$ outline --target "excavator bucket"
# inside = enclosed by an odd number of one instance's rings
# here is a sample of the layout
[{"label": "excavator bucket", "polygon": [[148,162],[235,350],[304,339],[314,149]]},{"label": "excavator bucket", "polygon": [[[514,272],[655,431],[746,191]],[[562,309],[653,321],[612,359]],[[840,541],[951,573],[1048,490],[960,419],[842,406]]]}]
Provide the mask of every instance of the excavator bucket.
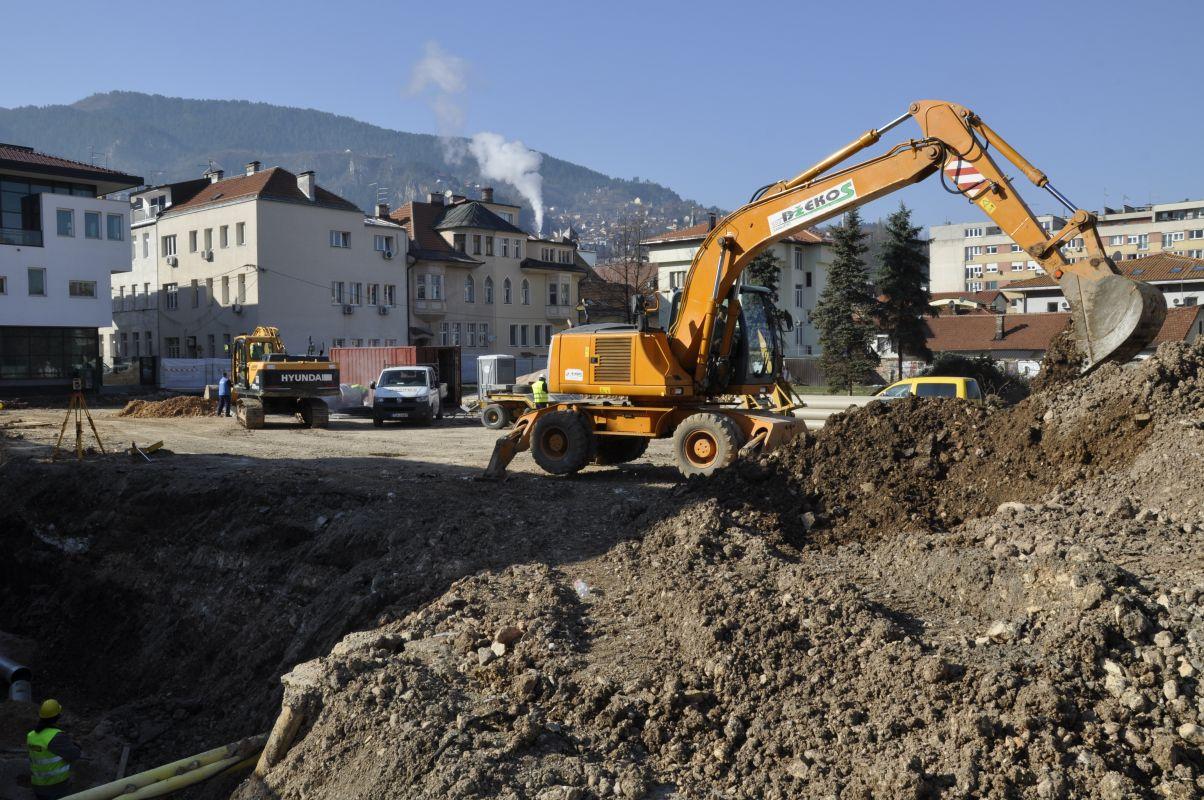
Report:
[{"label": "excavator bucket", "polygon": [[1095,275],[1080,275],[1067,271],[1060,282],[1072,309],[1073,335],[1085,357],[1083,372],[1088,372],[1105,361],[1123,362],[1132,358],[1152,341],[1160,330],[1166,315],[1166,301],[1160,292],[1149,284],[1133,280],[1119,274]]},{"label": "excavator bucket", "polygon": [[505,477],[507,467],[518,453],[529,448],[532,418],[538,414],[528,414],[517,420],[513,430],[497,439],[489,464],[484,472],[480,477],[484,480],[500,480]]}]

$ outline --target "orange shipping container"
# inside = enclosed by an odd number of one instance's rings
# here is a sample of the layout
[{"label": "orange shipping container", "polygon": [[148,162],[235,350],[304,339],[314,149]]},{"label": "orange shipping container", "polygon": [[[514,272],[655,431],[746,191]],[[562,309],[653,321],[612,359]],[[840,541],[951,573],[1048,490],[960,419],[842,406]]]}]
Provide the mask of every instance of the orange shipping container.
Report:
[{"label": "orange shipping container", "polygon": [[418,365],[417,348],[410,346],[396,346],[392,347],[359,347],[331,348],[329,359],[338,364],[341,382],[352,385],[358,384],[366,387],[378,377],[381,370],[388,366],[409,366]]}]

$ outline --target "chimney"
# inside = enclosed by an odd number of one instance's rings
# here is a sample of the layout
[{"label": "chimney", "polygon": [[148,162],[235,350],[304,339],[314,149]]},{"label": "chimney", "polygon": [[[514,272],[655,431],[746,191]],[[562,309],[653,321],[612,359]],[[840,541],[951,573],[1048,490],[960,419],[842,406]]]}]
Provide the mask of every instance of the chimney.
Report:
[{"label": "chimney", "polygon": [[315,173],[312,169],[301,173],[297,177],[298,187],[308,200],[312,201],[315,200]]},{"label": "chimney", "polygon": [[245,174],[249,176],[254,174],[261,170],[261,162],[256,160],[257,161],[247,162],[245,169]]},{"label": "chimney", "polygon": [[444,197],[441,193],[431,192],[428,195],[428,203],[441,206],[444,204]]},{"label": "chimney", "polygon": [[1005,339],[1005,314],[1000,313],[995,315],[995,331],[994,340],[998,341]]},{"label": "chimney", "polygon": [[224,178],[224,170],[211,168],[205,172],[205,176],[209,179],[210,183],[216,183]]},{"label": "chimney", "polygon": [[708,213],[708,231],[712,230],[716,227],[717,221],[717,215],[713,212]]},{"label": "chimney", "polygon": [[493,201],[493,187],[482,187],[481,192],[481,199],[483,202],[492,203]]},{"label": "chimney", "polygon": [[382,219],[388,218],[390,210],[389,204],[384,202],[378,202],[375,207],[375,217]]}]

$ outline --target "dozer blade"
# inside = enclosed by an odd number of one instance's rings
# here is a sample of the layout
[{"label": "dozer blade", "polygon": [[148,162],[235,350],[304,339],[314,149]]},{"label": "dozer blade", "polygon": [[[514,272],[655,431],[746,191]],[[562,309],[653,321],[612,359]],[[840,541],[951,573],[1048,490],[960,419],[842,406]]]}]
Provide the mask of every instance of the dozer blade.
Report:
[{"label": "dozer blade", "polygon": [[1063,277],[1062,288],[1072,308],[1073,335],[1085,357],[1084,374],[1106,361],[1126,362],[1152,342],[1160,330],[1166,314],[1166,301],[1157,289],[1146,283],[1132,280],[1122,275],[1112,274],[1097,277],[1079,276],[1068,271]]}]

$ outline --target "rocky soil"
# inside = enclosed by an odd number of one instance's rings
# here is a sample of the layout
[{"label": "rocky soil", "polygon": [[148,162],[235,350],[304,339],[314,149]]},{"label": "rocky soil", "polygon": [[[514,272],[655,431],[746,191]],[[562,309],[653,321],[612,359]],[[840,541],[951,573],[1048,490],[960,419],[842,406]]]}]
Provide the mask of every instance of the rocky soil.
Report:
[{"label": "rocky soil", "polygon": [[119,416],[139,418],[161,418],[212,415],[216,409],[216,401],[192,396],[176,396],[156,401],[137,399],[131,400],[119,411]]},{"label": "rocky soil", "polygon": [[346,636],[329,655],[300,665],[284,677],[285,701],[308,719],[290,754],[265,777],[242,785],[239,798],[430,797],[572,798],[1197,797],[1204,788],[1204,693],[1198,690],[1204,662],[1204,493],[1198,479],[1204,460],[1204,349],[1168,346],[1138,368],[1107,367],[1075,383],[1060,383],[1012,409],[970,407],[937,401],[875,404],[836,420],[815,437],[711,482],[690,487],[680,510],[593,558],[558,565],[536,560],[459,579],[444,595],[381,626]]}]

